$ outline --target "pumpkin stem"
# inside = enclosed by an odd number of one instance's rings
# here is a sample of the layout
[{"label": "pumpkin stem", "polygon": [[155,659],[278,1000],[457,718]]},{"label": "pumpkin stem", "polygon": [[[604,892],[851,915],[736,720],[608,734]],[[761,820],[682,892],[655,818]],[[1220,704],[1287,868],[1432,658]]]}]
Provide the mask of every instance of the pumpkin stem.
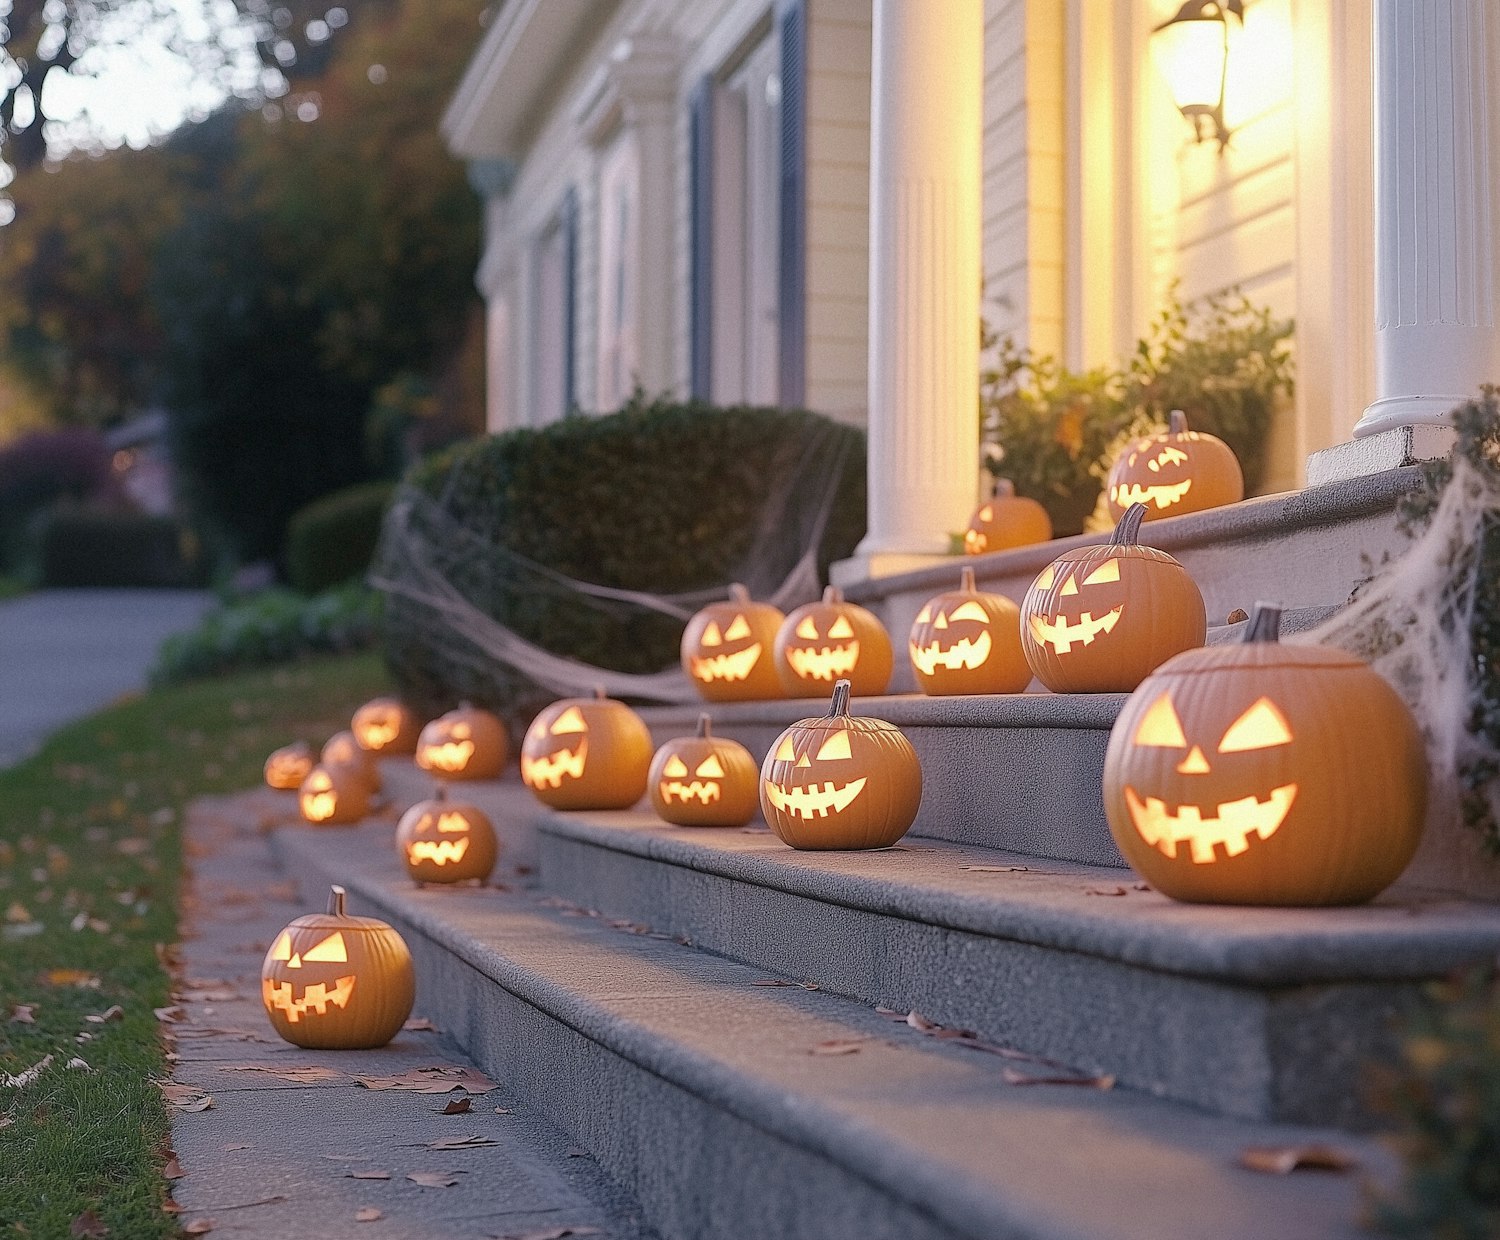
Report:
[{"label": "pumpkin stem", "polygon": [[841,604],[845,601],[841,588],[833,585],[828,585],[825,589],[822,600],[824,604]]},{"label": "pumpkin stem", "polygon": [[996,499],[1003,498],[1013,498],[1015,494],[1015,487],[1011,478],[995,479],[992,489],[991,497]]},{"label": "pumpkin stem", "polygon": [[696,736],[699,738],[711,738],[711,716],[706,712],[701,712],[698,717]]},{"label": "pumpkin stem", "polygon": [[1169,434],[1182,434],[1189,429],[1185,413],[1182,409],[1174,409],[1169,414]]},{"label": "pumpkin stem", "polygon": [[964,593],[977,593],[975,573],[972,567],[964,567],[961,571],[960,591]]},{"label": "pumpkin stem", "polygon": [[848,717],[851,687],[849,679],[842,679],[836,682],[833,692],[828,718]]},{"label": "pumpkin stem", "polygon": [[751,601],[749,592],[746,586],[737,582],[729,585],[728,597],[731,602],[742,605]]},{"label": "pumpkin stem", "polygon": [[1111,541],[1112,546],[1131,546],[1139,543],[1139,531],[1148,509],[1144,503],[1133,503],[1124,512],[1116,526]]},{"label": "pumpkin stem", "polygon": [[1253,606],[1243,637],[1245,643],[1267,642],[1272,643],[1278,642],[1282,609],[1279,605],[1257,601]]},{"label": "pumpkin stem", "polygon": [[330,894],[327,909],[328,914],[332,916],[345,916],[346,889],[339,885],[331,885]]}]

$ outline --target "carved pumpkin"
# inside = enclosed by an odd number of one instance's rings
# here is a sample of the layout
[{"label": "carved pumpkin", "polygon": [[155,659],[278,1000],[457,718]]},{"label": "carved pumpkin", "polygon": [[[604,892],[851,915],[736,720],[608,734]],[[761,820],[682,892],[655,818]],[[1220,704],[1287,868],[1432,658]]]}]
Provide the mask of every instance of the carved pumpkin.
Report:
[{"label": "carved pumpkin", "polygon": [[306,821],[315,825],[342,825],[357,822],[368,812],[370,801],[370,788],[366,778],[356,768],[315,766],[300,787],[298,795],[299,810]]},{"label": "carved pumpkin", "polygon": [[860,695],[876,695],[885,691],[894,662],[891,641],[879,619],[867,609],[845,601],[838,587],[828,586],[820,602],[807,604],[788,614],[775,638],[776,665],[789,696],[820,696],[829,690],[837,679],[847,679]]},{"label": "carved pumpkin", "polygon": [[416,748],[415,763],[423,769],[450,779],[491,779],[499,775],[504,766],[508,750],[508,740],[503,724],[494,714],[465,702],[454,710],[428,723],[421,731]]},{"label": "carved pumpkin", "polygon": [[383,1046],[391,1040],[409,1017],[414,1001],[414,976],[411,956],[401,936],[389,925],[376,919],[346,915],[344,888],[333,886],[326,914],[309,914],[296,918],[273,941],[262,966],[262,998],[271,1025],[284,1040],[305,1048],[364,1049]]},{"label": "carved pumpkin", "polygon": [[1326,647],[1278,643],[1279,609],[1258,604],[1242,643],[1188,651],[1168,661],[1143,683],[1125,705],[1110,736],[1103,781],[1105,807],[1113,836],[1126,860],[1158,891],[1184,901],[1270,905],[1347,905],[1371,899],[1399,876],[1417,848],[1424,820],[1427,771],[1421,736],[1405,704],[1382,678],[1354,655]]},{"label": "carved pumpkin", "polygon": [[415,803],[400,819],[396,832],[397,851],[412,878],[418,882],[451,883],[472,879],[485,880],[493,870],[499,849],[493,825],[485,814],[474,805],[449,801],[446,790],[440,786],[433,799]]},{"label": "carved pumpkin", "polygon": [[280,790],[297,790],[311,771],[315,763],[311,747],[305,742],[300,741],[274,751],[267,759],[264,766],[264,779],[269,787]]},{"label": "carved pumpkin", "polygon": [[1184,412],[1175,409],[1171,414],[1169,431],[1135,441],[1123,451],[1111,469],[1104,489],[1111,516],[1118,520],[1133,503],[1146,504],[1146,520],[1209,509],[1241,500],[1245,493],[1242,473],[1236,456],[1224,441],[1212,435],[1188,429]]},{"label": "carved pumpkin", "polygon": [[321,765],[329,769],[347,769],[365,781],[371,793],[379,792],[381,785],[381,778],[377,762],[373,755],[358,744],[351,730],[343,730],[333,735],[324,745],[319,760]]},{"label": "carved pumpkin", "polygon": [[653,807],[664,821],[682,826],[742,826],[754,816],[758,805],[757,765],[748,750],[733,740],[712,736],[709,714],[700,714],[696,736],[670,739],[657,750],[648,775],[648,790]]},{"label": "carved pumpkin", "polygon": [[422,724],[415,714],[396,698],[384,697],[371,700],[356,710],[351,720],[351,729],[358,744],[368,752],[396,755],[414,753]]},{"label": "carved pumpkin", "polygon": [[785,617],[775,606],[752,601],[743,584],[733,584],[728,603],[712,603],[695,614],[689,622],[681,640],[681,662],[702,697],[711,701],[770,699],[785,696],[776,668],[774,646],[777,632]]},{"label": "carved pumpkin", "polygon": [[970,520],[964,535],[964,550],[967,555],[976,555],[1049,541],[1053,534],[1050,518],[1045,509],[1034,500],[1016,495],[1014,485],[1009,479],[1002,479],[995,482],[991,497],[980,505]]},{"label": "carved pumpkin", "polygon": [[1007,597],[977,591],[973,568],[962,569],[960,591],[940,595],[925,603],[912,627],[908,650],[917,680],[924,693],[935,695],[1023,692],[1033,676],[1020,645],[1019,609]]},{"label": "carved pumpkin", "polygon": [[848,715],[850,683],[842,679],[835,687],[827,716],[801,720],[784,731],[773,745],[761,769],[760,805],[769,827],[784,842],[798,849],[868,849],[888,847],[904,835],[914,820],[921,800],[922,778],[918,756],[902,732],[887,721]]},{"label": "carved pumpkin", "polygon": [[1053,692],[1100,692],[1133,690],[1146,675],[1175,653],[1203,644],[1206,636],[1206,614],[1202,597],[1193,579],[1178,561],[1163,551],[1138,544],[1139,527],[1146,513],[1143,505],[1135,504],[1121,519],[1110,542],[1067,551],[1037,575],[1021,606],[1021,641],[1028,664],[1039,679]]},{"label": "carved pumpkin", "polygon": [[595,698],[562,699],[545,708],[531,724],[523,741],[520,764],[523,781],[541,801],[555,809],[622,809],[636,804],[645,792],[653,751],[649,730],[637,714],[622,702],[607,698],[601,688]]}]

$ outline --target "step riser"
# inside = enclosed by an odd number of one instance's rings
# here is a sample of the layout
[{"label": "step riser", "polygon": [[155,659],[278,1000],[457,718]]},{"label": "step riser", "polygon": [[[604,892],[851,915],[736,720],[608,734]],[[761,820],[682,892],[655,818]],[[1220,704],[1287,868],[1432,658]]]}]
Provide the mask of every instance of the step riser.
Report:
[{"label": "step riser", "polygon": [[1111,1074],[1126,1085],[1231,1116],[1308,1123],[1366,1124],[1360,1082],[1365,1062],[1389,1061],[1394,1049],[1388,1032],[1392,1014],[1418,1000],[1418,987],[1399,983],[1258,988],[1170,974],[1078,953],[1007,940],[851,908],[678,865],[650,860],[551,833],[544,826],[540,836],[542,879],[548,889],[579,905],[692,940],[695,946],[817,984],[820,988],[897,1010],[915,1010],[944,1025],[973,1029],[987,1040],[1056,1058],[1086,1072]]}]

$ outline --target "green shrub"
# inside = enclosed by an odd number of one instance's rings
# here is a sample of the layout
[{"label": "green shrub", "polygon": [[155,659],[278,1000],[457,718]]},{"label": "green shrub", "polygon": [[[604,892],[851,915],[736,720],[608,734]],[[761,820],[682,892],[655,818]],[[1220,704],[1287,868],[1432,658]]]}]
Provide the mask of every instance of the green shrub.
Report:
[{"label": "green shrub", "polygon": [[[668,593],[723,585],[742,567],[766,515],[768,500],[787,490],[790,506],[777,572],[785,572],[798,557],[806,514],[836,485],[831,514],[819,548],[820,569],[852,553],[866,524],[864,434],[805,411],[636,401],[612,416],[569,419],[541,429],[522,429],[464,444],[421,464],[408,477],[408,485],[439,502],[441,522],[461,528],[464,544],[441,564],[450,582],[477,608],[538,645],[589,664],[630,672],[655,672],[675,662],[683,621],[639,608],[588,604],[500,549],[578,580],[610,587]],[[462,633],[398,593],[387,599],[386,632],[387,659],[406,699],[429,712],[467,697],[519,720],[544,696],[520,675],[497,664]],[[400,558],[381,554],[379,569],[400,573]],[[453,541],[452,531],[433,530],[430,537]]]},{"label": "green shrub", "polygon": [[311,654],[369,649],[378,643],[382,597],[360,583],[351,583],[310,597],[278,588],[214,609],[191,631],[168,638],[162,647],[151,677],[153,684],[169,684],[228,671],[287,661]]},{"label": "green shrub", "polygon": [[372,482],[345,488],[306,505],[291,518],[288,528],[287,567],[289,585],[299,592],[312,595],[365,574],[377,542],[384,513],[395,488],[392,482]]},{"label": "green shrub", "polygon": [[136,513],[59,507],[42,518],[36,530],[38,574],[41,585],[57,587],[184,587],[205,585],[210,569],[200,541],[194,533],[176,518]]}]

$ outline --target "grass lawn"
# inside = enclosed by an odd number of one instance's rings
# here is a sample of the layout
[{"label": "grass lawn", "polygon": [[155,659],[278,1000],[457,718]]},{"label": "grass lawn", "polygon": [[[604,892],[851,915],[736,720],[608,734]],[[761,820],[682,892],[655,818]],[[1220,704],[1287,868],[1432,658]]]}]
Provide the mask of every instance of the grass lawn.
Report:
[{"label": "grass lawn", "polygon": [[[167,688],[116,705],[58,734],[38,756],[0,775],[0,1236],[66,1237],[74,1219],[91,1209],[113,1237],[140,1240],[177,1235],[177,1222],[161,1210],[166,1190],[161,1171],[170,1126],[164,1102],[153,1081],[168,1071],[153,1009],[168,1004],[169,979],[159,954],[176,939],[182,808],[198,795],[238,790],[258,782],[264,757],[273,748],[299,737],[318,743],[347,722],[354,707],[387,686],[377,654],[338,657]],[[28,1084],[9,1081],[50,1055],[53,1063]],[[124,1015],[92,1023],[117,1004]],[[66,1066],[76,1056],[90,1069]]]}]

